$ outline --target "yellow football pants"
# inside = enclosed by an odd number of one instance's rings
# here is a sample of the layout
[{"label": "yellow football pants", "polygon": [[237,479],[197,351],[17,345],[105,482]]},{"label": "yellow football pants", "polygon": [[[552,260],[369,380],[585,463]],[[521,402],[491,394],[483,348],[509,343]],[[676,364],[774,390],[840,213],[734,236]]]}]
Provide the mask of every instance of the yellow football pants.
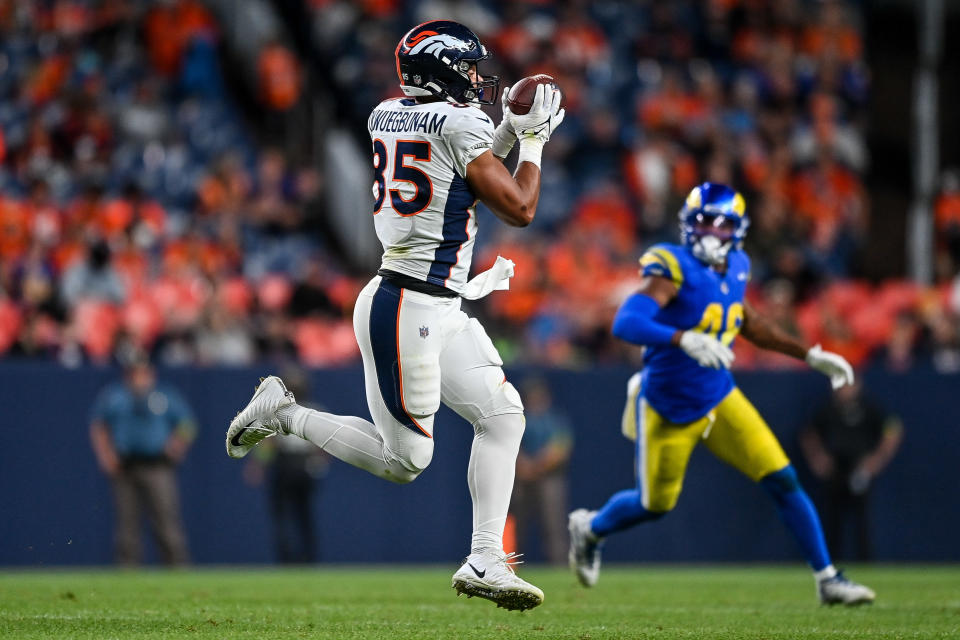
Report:
[{"label": "yellow football pants", "polygon": [[[666,512],[675,506],[681,491],[688,460],[695,446],[702,440],[717,458],[737,469],[756,482],[771,473],[781,470],[789,464],[789,460],[775,436],[761,416],[738,388],[734,388],[715,408],[702,418],[688,424],[675,424],[666,420],[641,397],[636,405],[637,394],[628,399],[628,408],[624,416],[623,432],[629,437],[632,430],[637,438],[637,471],[643,506],[649,511]],[[630,392],[639,392],[639,388],[631,388]],[[632,420],[635,429],[630,429]],[[637,408],[631,411],[631,405]]]}]

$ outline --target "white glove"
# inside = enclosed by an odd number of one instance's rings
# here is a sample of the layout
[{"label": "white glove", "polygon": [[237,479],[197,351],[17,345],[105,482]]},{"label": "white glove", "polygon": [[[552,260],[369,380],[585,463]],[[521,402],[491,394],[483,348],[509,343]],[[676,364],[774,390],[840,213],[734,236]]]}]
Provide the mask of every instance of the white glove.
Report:
[{"label": "white glove", "polygon": [[829,377],[833,389],[838,389],[848,384],[854,384],[854,373],[850,364],[840,355],[822,350],[821,346],[817,344],[809,349],[805,358],[806,362],[814,369]]},{"label": "white glove", "polygon": [[492,147],[493,154],[502,160],[510,153],[517,140],[517,136],[513,129],[507,116],[509,108],[508,109],[507,98],[510,87],[506,87],[503,91],[501,100],[503,115],[501,122],[495,129]]},{"label": "white glove", "polygon": [[713,336],[695,331],[689,330],[681,334],[679,345],[684,352],[703,366],[718,369],[729,369],[734,359],[734,355],[731,349],[724,345]]},{"label": "white glove", "polygon": [[550,88],[546,85],[540,84],[537,88],[530,110],[527,114],[516,115],[507,107],[504,111],[504,119],[515,133],[520,143],[520,156],[517,164],[527,161],[535,163],[539,168],[543,145],[549,140],[552,133],[564,119],[566,109],[560,109],[561,92]]}]

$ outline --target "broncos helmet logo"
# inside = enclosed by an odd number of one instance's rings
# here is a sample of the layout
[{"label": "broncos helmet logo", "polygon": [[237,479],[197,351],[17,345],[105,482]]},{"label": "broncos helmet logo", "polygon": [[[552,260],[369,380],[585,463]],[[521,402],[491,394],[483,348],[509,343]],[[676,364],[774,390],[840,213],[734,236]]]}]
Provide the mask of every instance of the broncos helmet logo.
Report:
[{"label": "broncos helmet logo", "polygon": [[456,101],[483,104],[493,104],[499,90],[499,78],[492,76],[479,79],[470,77],[469,69],[490,55],[475,33],[461,24],[447,20],[433,20],[416,26],[405,34],[397,45],[395,55],[397,74],[401,88],[406,96],[435,96]]},{"label": "broncos helmet logo", "polygon": [[454,49],[460,51],[469,51],[474,48],[474,44],[446,34],[438,34],[435,32],[425,31],[410,39],[404,44],[409,48],[407,52],[410,55],[415,55],[422,52],[433,55],[439,59],[442,52],[446,49]]}]

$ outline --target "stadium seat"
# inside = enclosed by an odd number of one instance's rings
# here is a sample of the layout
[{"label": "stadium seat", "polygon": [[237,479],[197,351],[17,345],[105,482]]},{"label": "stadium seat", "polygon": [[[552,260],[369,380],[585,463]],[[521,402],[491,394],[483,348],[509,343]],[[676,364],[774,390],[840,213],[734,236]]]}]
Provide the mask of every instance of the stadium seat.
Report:
[{"label": "stadium seat", "polygon": [[6,352],[15,342],[22,323],[22,317],[19,309],[15,303],[8,299],[4,299],[0,301],[0,354]]},{"label": "stadium seat", "polygon": [[865,282],[854,280],[840,281],[832,283],[821,296],[822,300],[833,308],[841,315],[848,316],[855,312],[859,309],[870,304],[873,293],[870,286]]},{"label": "stadium seat", "polygon": [[105,362],[110,358],[116,333],[120,326],[120,314],[114,305],[96,300],[85,300],[78,303],[73,310],[73,326],[76,338],[90,358],[96,362]]},{"label": "stadium seat", "polygon": [[268,311],[278,311],[283,309],[287,304],[291,297],[293,289],[292,285],[286,277],[280,274],[269,274],[261,280],[257,286],[257,299],[261,309]]},{"label": "stadium seat", "polygon": [[294,332],[294,339],[300,359],[306,366],[332,366],[343,363],[356,357],[359,352],[351,323],[346,321],[331,321],[319,319],[307,319],[297,323]]},{"label": "stadium seat", "polygon": [[903,280],[894,280],[884,283],[876,293],[871,302],[875,309],[879,308],[883,313],[894,314],[916,307],[920,301],[921,295],[921,288],[915,283]]},{"label": "stadium seat", "polygon": [[249,310],[254,299],[252,288],[246,280],[238,276],[221,283],[217,287],[216,298],[217,304],[221,305],[232,313],[239,315],[245,315]]},{"label": "stadium seat", "polygon": [[872,348],[880,346],[888,340],[892,332],[896,314],[892,313],[878,313],[873,306],[863,306],[850,315],[848,322],[857,339]]},{"label": "stadium seat", "polygon": [[123,327],[139,347],[147,347],[151,346],[162,329],[164,324],[163,317],[156,302],[145,294],[140,294],[128,301],[124,306],[121,314]]}]

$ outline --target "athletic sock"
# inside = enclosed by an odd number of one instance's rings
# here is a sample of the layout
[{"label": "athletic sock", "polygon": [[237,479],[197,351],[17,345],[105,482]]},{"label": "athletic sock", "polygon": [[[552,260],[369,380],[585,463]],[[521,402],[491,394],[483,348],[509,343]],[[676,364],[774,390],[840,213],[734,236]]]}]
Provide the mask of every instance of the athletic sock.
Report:
[{"label": "athletic sock", "polygon": [[471,553],[480,553],[484,551],[503,552],[503,533],[512,493],[517,455],[524,428],[523,414],[513,413],[479,419],[474,425],[474,436],[468,468],[468,483],[473,504],[473,531],[471,543]]},{"label": "athletic sock", "polygon": [[818,583],[825,580],[835,577],[837,575],[837,571],[835,567],[831,564],[818,571],[814,571],[814,578]]},{"label": "athletic sock", "polygon": [[796,539],[807,562],[815,572],[828,571],[832,567],[821,524],[816,510],[809,497],[799,484],[792,464],[763,478],[760,482],[774,500],[781,518]]},{"label": "athletic sock", "polygon": [[598,512],[591,522],[591,529],[594,535],[601,538],[613,533],[629,528],[643,522],[660,518],[665,513],[649,511],[643,507],[641,491],[635,489],[630,490],[624,490],[614,494]]},{"label": "athletic sock", "polygon": [[278,409],[277,414],[284,431],[309,441],[335,457],[384,479],[394,482],[409,482],[419,473],[407,468],[385,448],[384,443],[374,424],[358,417],[333,415],[293,404]]}]

